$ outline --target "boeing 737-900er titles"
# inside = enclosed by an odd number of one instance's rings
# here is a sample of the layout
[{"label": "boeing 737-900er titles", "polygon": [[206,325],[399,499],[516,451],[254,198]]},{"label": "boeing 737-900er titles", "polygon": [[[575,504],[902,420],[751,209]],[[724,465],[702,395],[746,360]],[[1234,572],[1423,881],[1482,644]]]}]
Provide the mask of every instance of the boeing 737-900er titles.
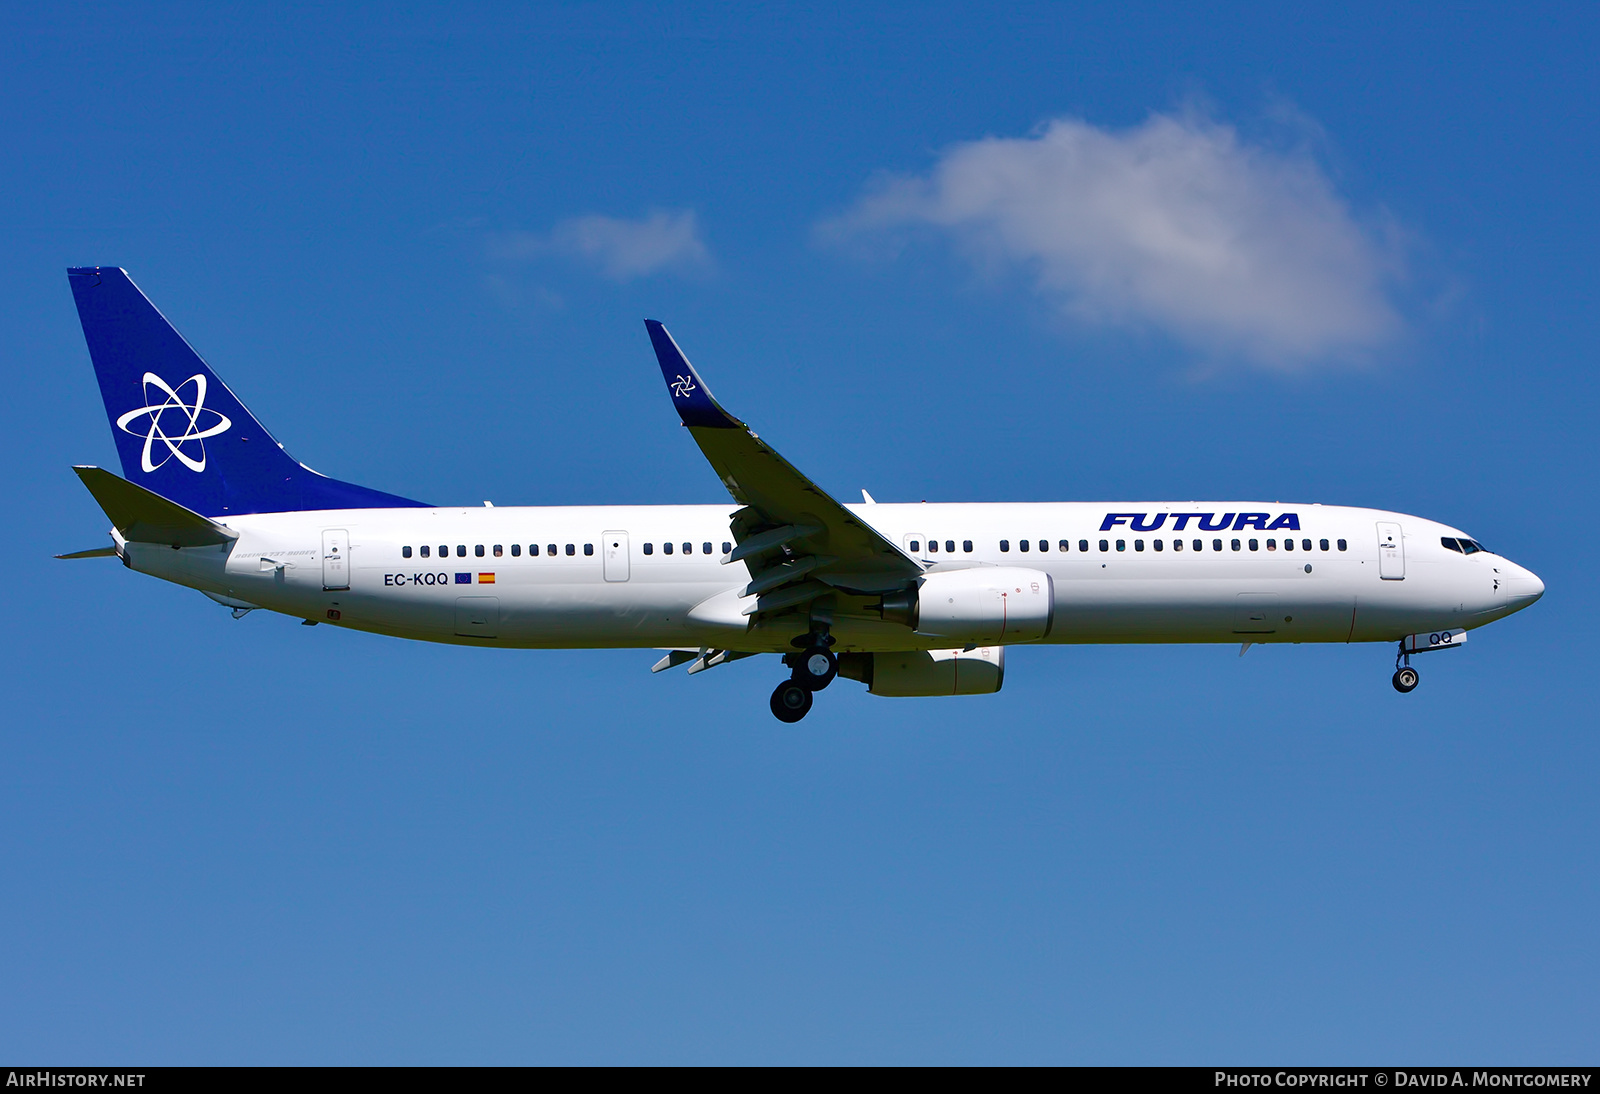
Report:
[{"label": "boeing 737-900er titles", "polygon": [[654,670],[686,665],[690,674],[760,653],[780,654],[790,674],[774,691],[770,708],[783,722],[799,721],[836,675],[864,682],[874,695],[919,696],[991,693],[1002,686],[1005,646],[1023,643],[1241,642],[1396,642],[1395,689],[1407,693],[1418,684],[1411,654],[1462,646],[1467,631],[1525,608],[1544,593],[1539,578],[1453,527],[1399,513],[1325,505],[1240,502],[909,504],[840,504],[722,408],[660,322],[645,322],[671,401],[734,502],[698,506],[438,507],[321,476],[292,459],[119,268],[69,269],[71,286],[126,478],[92,466],[75,469],[112,522],[111,546],[60,557],[118,556],[129,568],[199,590],[240,617],[257,608],[394,636],[458,644],[528,648],[653,648],[666,651]]}]

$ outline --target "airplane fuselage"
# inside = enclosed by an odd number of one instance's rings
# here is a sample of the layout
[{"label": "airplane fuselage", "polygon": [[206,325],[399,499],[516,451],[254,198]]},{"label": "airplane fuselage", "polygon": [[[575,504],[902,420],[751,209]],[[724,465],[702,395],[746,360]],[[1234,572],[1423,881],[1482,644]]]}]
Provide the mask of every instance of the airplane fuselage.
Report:
[{"label": "airplane fuselage", "polygon": [[[776,653],[789,649],[793,626],[767,627],[739,613],[749,575],[743,563],[724,564],[733,505],[358,509],[235,516],[220,522],[240,536],[228,545],[180,549],[141,543],[120,545],[130,567],[235,602],[320,622],[419,640],[517,648],[724,648]],[[1473,629],[1537,600],[1544,587],[1529,571],[1490,551],[1467,553],[1444,545],[1466,534],[1435,521],[1377,510],[1302,503],[853,504],[848,509],[934,573],[983,566],[1020,568],[1048,575],[1055,601],[1044,643],[1277,642],[1388,642],[1416,632]],[[871,595],[840,594],[832,629],[841,652],[945,648],[953,643],[879,618]]]},{"label": "airplane fuselage", "polygon": [[[1404,694],[1418,686],[1411,653],[1457,647],[1467,631],[1528,606],[1545,591],[1538,577],[1445,524],[1403,514],[1338,506],[1206,502],[969,504],[842,504],[720,404],[663,323],[644,324],[673,410],[732,502],[719,505],[445,508],[324,476],[294,461],[119,267],[74,267],[67,272],[125,477],[95,466],[74,469],[113,524],[114,552],[133,569],[200,590],[241,616],[261,607],[320,623],[425,641],[507,648],[665,648],[653,671],[682,666],[691,674],[755,654],[780,654],[788,674],[770,696],[771,713],[786,724],[805,718],[817,693],[842,676],[885,696],[988,695],[1003,686],[1005,647],[1033,643],[1399,642],[1392,685]],[[97,548],[60,557],[96,557],[113,551]]]}]

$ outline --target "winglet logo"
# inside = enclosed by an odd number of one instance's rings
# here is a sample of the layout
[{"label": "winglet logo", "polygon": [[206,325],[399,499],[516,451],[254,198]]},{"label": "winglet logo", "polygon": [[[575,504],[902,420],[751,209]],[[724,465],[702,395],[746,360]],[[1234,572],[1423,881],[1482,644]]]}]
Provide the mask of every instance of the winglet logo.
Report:
[{"label": "winglet logo", "polygon": [[686,398],[697,389],[691,377],[679,374],[675,381],[669,385],[675,398]]},{"label": "winglet logo", "polygon": [[[134,435],[144,437],[141,466],[145,473],[154,472],[174,458],[194,472],[204,472],[206,464],[204,439],[218,435],[231,428],[231,420],[217,411],[204,407],[208,379],[201,373],[182,381],[175,389],[154,373],[146,372],[143,377],[144,395],[148,405],[122,414],[116,421],[117,428]],[[193,403],[186,402],[179,393],[194,384]],[[166,395],[162,403],[154,403],[152,388]],[[158,441],[167,448],[164,454],[154,452]],[[198,458],[194,457],[186,446],[198,446]],[[140,427],[132,428],[136,420]],[[202,416],[210,416],[203,423]]]}]

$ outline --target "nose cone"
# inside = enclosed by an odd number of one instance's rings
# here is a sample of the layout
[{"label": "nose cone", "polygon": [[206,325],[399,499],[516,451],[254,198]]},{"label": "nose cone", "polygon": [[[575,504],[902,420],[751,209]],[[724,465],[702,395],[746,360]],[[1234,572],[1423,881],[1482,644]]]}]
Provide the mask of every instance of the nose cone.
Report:
[{"label": "nose cone", "polygon": [[1515,611],[1533,604],[1544,594],[1545,586],[1539,577],[1525,568],[1513,565],[1512,572],[1507,581],[1507,596],[1509,605]]}]

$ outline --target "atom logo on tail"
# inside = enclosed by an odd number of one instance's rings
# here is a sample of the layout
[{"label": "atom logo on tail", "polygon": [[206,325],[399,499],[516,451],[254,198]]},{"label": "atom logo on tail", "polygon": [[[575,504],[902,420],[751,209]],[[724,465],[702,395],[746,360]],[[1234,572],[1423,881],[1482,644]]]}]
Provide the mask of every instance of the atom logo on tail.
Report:
[{"label": "atom logo on tail", "polygon": [[[125,413],[116,420],[117,427],[130,434],[144,437],[141,466],[145,473],[154,472],[174,458],[194,472],[204,472],[206,464],[204,439],[218,435],[231,428],[232,420],[218,412],[204,407],[208,379],[201,373],[181,382],[175,389],[154,373],[146,372],[143,377],[145,397],[148,405]],[[178,393],[191,384],[196,388],[193,403],[186,402]],[[163,427],[163,416],[182,427],[179,435]],[[152,387],[165,394],[165,400],[158,404],[153,401]],[[199,446],[198,460],[184,449],[189,445]],[[154,452],[157,441],[166,446],[165,455]],[[202,427],[202,414],[216,419]],[[131,428],[137,420],[140,428]]]}]

